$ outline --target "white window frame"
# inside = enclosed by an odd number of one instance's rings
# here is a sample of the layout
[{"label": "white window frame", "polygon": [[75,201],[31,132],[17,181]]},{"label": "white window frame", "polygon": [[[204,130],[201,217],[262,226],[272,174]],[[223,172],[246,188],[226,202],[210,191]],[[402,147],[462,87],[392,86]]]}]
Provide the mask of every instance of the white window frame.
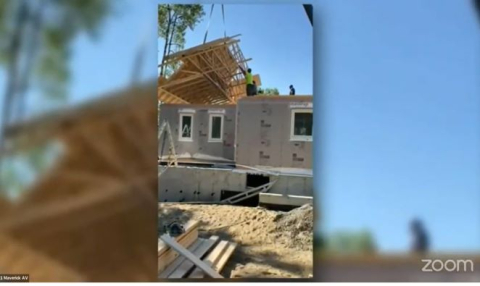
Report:
[{"label": "white window frame", "polygon": [[290,137],[290,141],[302,141],[311,142],[313,139],[313,121],[312,124],[312,135],[310,136],[306,136],[296,135],[294,134],[295,120],[295,114],[298,113],[312,113],[313,115],[313,109],[292,109],[291,112],[291,124]]},{"label": "white window frame", "polygon": [[[211,114],[209,114],[209,121],[208,142],[211,143],[219,143],[223,142],[223,138],[224,122],[224,116],[223,114],[213,113]],[[220,117],[221,119],[221,123],[220,138],[212,138],[213,124],[213,117]]]},{"label": "white window frame", "polygon": [[[179,133],[179,141],[184,142],[193,142],[194,123],[194,113],[180,113],[179,116]],[[182,136],[183,118],[188,116],[189,117],[191,117],[191,124],[190,137],[184,137]]]}]

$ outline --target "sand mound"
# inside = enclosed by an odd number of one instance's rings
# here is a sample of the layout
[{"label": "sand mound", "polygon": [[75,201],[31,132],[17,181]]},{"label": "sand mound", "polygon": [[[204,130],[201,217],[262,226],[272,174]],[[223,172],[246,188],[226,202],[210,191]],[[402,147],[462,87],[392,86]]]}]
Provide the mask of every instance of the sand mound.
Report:
[{"label": "sand mound", "polygon": [[200,220],[200,229],[209,235],[213,233],[224,237],[229,236],[236,242],[249,245],[281,244],[289,248],[312,251],[313,247],[313,209],[312,205],[305,205],[288,212],[281,212],[269,210],[259,207],[254,208],[249,207],[218,205],[195,205],[161,204],[159,216],[159,233],[161,234],[163,230],[163,225],[168,224],[175,221],[184,224],[191,219]]},{"label": "sand mound", "polygon": [[306,205],[295,209],[287,213],[279,215],[276,222],[276,232],[282,234],[282,239],[293,248],[297,248],[303,250],[313,250],[313,209],[312,205]]},{"label": "sand mound", "polygon": [[216,235],[227,240],[237,242],[239,247],[227,264],[224,275],[235,277],[307,277],[312,272],[313,254],[313,209],[311,205],[306,205],[287,212],[274,211],[259,207],[249,207],[222,205],[206,205],[163,203],[159,207],[159,229],[160,233],[164,225],[174,221],[184,224],[191,219],[200,221],[200,236],[205,237]]}]

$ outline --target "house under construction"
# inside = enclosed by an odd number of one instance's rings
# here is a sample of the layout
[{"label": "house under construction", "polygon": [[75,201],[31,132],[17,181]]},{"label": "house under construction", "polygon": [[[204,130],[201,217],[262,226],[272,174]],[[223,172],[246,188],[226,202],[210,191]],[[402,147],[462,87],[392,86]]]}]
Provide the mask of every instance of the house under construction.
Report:
[{"label": "house under construction", "polygon": [[[248,69],[247,62],[238,45],[239,40],[234,37],[221,39],[170,55],[165,60],[163,64],[167,64],[173,61],[180,62],[180,67],[168,78],[159,78],[158,98],[161,103],[159,121],[160,127],[158,152],[159,162],[159,172],[158,197],[160,202],[200,202],[254,205],[263,204],[282,206],[297,206],[312,202],[313,192],[312,165],[313,117],[313,96],[262,96],[246,97],[244,76],[239,68]],[[255,74],[254,79],[257,85],[261,85],[260,76]]]}]

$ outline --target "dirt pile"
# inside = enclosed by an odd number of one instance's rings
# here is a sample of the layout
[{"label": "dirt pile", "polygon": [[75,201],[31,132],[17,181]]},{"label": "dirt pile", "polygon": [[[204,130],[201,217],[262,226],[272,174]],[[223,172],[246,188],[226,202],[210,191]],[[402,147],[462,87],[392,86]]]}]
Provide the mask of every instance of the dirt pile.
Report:
[{"label": "dirt pile", "polygon": [[276,219],[276,232],[281,234],[280,238],[287,244],[291,247],[303,250],[313,250],[313,206],[308,204],[298,208],[294,209],[291,211],[283,214],[279,214]]},{"label": "dirt pile", "polygon": [[184,224],[190,219],[200,220],[200,230],[209,234],[225,236],[227,235],[237,242],[247,245],[283,244],[285,247],[311,251],[313,248],[313,209],[312,205],[305,205],[288,212],[281,212],[269,210],[259,207],[254,208],[249,207],[218,205],[197,205],[161,204],[159,211],[159,233],[161,233],[164,225],[175,221]]},{"label": "dirt pile", "polygon": [[159,225],[160,229],[164,224],[174,221],[184,223],[191,219],[200,221],[200,236],[207,237],[215,235],[227,240],[237,242],[238,246],[225,268],[222,274],[228,277],[246,278],[251,277],[277,278],[286,277],[298,278],[311,276],[313,261],[313,208],[310,204],[285,212],[269,210],[261,207],[247,207],[223,205],[205,205],[162,203],[159,207]]}]

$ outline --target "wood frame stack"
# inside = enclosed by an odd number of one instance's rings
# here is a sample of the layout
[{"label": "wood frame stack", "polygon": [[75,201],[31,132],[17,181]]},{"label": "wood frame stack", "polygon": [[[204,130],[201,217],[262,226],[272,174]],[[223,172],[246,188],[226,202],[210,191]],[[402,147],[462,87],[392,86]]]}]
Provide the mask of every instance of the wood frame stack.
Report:
[{"label": "wood frame stack", "polygon": [[[159,240],[158,253],[158,267],[159,279],[201,278],[210,277],[200,268],[207,267],[216,273],[220,273],[223,269],[236,248],[238,244],[224,240],[220,240],[219,236],[212,236],[206,239],[198,237],[199,231],[198,232],[199,221],[189,221],[185,226],[185,232],[173,239],[184,249],[182,254],[173,249],[161,240]],[[186,256],[192,254],[203,263],[200,267],[186,257]]]}]

